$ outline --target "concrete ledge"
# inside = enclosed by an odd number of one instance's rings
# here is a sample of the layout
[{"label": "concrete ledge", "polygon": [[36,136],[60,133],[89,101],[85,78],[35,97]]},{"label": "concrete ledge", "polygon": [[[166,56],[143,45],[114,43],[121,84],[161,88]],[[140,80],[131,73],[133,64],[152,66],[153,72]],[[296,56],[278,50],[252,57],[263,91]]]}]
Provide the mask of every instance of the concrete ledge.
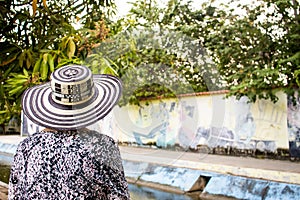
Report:
[{"label": "concrete ledge", "polygon": [[2,200],[6,200],[8,197],[8,184],[5,183],[0,181],[0,199]]},{"label": "concrete ledge", "polygon": [[200,171],[186,168],[177,168],[157,165],[149,163],[145,163],[123,160],[123,164],[126,176],[132,182],[137,184],[141,183],[141,184],[145,185],[145,183],[150,184],[156,184],[161,185],[158,187],[163,187],[167,190],[178,191],[175,193],[183,193],[197,191],[204,189],[204,185],[207,183],[202,183],[207,180],[200,177],[208,177],[217,176],[216,173]]},{"label": "concrete ledge", "polygon": [[2,141],[0,143],[0,152],[8,154],[13,154],[11,155],[15,154],[17,147],[17,145],[15,144],[10,143],[6,143]]},{"label": "concrete ledge", "polygon": [[158,164],[131,161],[127,160],[123,160],[123,164],[126,176],[130,183],[150,187],[161,190],[166,191],[183,194],[188,194],[192,192],[200,192],[199,195],[202,199],[208,198],[229,199],[244,199],[259,200],[264,199],[268,200],[281,199],[300,199],[300,185],[270,181],[223,174],[192,169],[168,166],[162,166]]},{"label": "concrete ledge", "polygon": [[8,186],[8,184],[1,181],[0,182],[0,187],[2,187],[8,189],[9,184]]},{"label": "concrete ledge", "polygon": [[247,178],[260,179],[291,184],[296,184],[300,185],[300,163],[294,163],[289,161],[269,160],[241,157],[224,156],[204,154],[185,152],[179,152],[157,149],[136,148],[121,146],[121,154],[123,159],[132,162],[149,163],[162,166],[168,166],[176,168],[186,168],[208,172],[211,172],[228,175],[238,176]]},{"label": "concrete ledge", "polygon": [[219,164],[212,164],[200,162],[194,162],[190,161],[189,160],[188,165],[186,161],[177,160],[173,165],[175,167],[182,167],[189,166],[189,168],[205,170],[207,170],[219,173],[232,175],[252,178],[261,179],[279,182],[283,182],[295,184],[300,184],[300,174],[298,173],[293,172],[281,171],[266,169],[250,168],[247,167],[231,166]]},{"label": "concrete ledge", "polygon": [[203,192],[203,194],[218,195],[225,195],[229,197],[233,197],[239,199],[244,199],[259,200],[264,199],[264,200],[287,199],[300,199],[300,185],[281,183],[255,179],[251,179],[242,177],[234,176],[215,176],[210,179]]},{"label": "concrete ledge", "polygon": [[134,200],[145,200],[149,199],[154,200],[192,200],[197,199],[197,197],[195,198],[192,196],[183,195],[183,194],[170,193],[164,190],[157,190],[157,188],[149,187],[140,187],[139,185],[133,184],[129,184],[129,191],[131,191],[131,199]]},{"label": "concrete ledge", "polygon": [[171,193],[178,194],[183,194],[185,193],[177,188],[171,187],[167,185],[157,184],[159,183],[148,182],[140,180],[133,179],[127,176],[126,178],[128,183],[131,184],[133,184],[137,186],[141,186],[158,190]]},{"label": "concrete ledge", "polygon": [[13,161],[13,154],[9,154],[0,152],[0,164],[3,165],[11,165]]}]

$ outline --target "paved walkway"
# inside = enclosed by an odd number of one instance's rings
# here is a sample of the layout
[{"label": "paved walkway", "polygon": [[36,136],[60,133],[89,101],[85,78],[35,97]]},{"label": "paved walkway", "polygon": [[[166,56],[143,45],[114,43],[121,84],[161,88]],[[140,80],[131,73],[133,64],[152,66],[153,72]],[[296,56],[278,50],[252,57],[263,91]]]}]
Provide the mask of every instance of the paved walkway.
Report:
[{"label": "paved walkway", "polygon": [[265,159],[261,159],[246,157],[242,157],[224,156],[216,155],[174,151],[136,147],[120,146],[122,158],[126,160],[131,161],[150,163],[175,167],[179,167],[188,168],[224,174],[234,175],[280,182],[296,184],[300,184],[300,163],[296,162]]},{"label": "paved walkway", "polygon": [[19,143],[24,139],[27,137],[22,137],[19,135],[0,135],[0,142],[3,143],[9,144],[13,144],[17,145]]},{"label": "paved walkway", "polygon": [[8,185],[6,183],[0,182],[0,200],[5,200],[9,197],[7,196],[8,194],[8,189],[7,191]]}]

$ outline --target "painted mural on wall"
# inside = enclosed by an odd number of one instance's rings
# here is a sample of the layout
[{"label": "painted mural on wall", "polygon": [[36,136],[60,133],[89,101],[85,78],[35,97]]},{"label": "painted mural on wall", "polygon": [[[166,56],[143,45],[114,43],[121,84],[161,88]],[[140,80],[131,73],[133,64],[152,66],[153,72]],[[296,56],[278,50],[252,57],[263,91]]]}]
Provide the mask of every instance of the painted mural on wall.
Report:
[{"label": "painted mural on wall", "polygon": [[156,101],[151,101],[148,105],[123,107],[114,109],[113,126],[113,131],[118,133],[119,141],[135,143],[139,145],[143,145],[154,144],[159,147],[168,147],[178,145],[184,148],[196,148],[202,145],[210,147],[232,147],[240,149],[253,149],[263,151],[275,152],[279,148],[288,149],[287,131],[286,122],[286,99],[285,95],[281,94],[281,98],[276,104],[266,101],[259,101],[251,105],[245,97],[238,100],[232,98],[224,99],[224,95],[211,95]]},{"label": "painted mural on wall", "polygon": [[[259,141],[259,148],[266,146],[270,151],[274,151],[278,148],[284,149],[288,149],[289,145],[288,146],[287,115],[287,98],[285,94],[281,93],[277,95],[279,95],[279,101],[275,104],[269,101],[265,100],[259,100],[257,103],[253,104],[253,113],[256,113],[255,118],[257,129],[255,134],[253,137],[254,140]],[[263,141],[264,143],[260,142]]]},{"label": "painted mural on wall", "polygon": [[295,157],[300,157],[300,107],[299,102],[300,104],[300,98],[298,97],[297,96],[296,103],[297,104],[294,104],[291,97],[289,98],[288,99],[288,130],[289,146],[290,156]]},{"label": "painted mural on wall", "polygon": [[251,112],[251,104],[247,103],[248,99],[246,97],[242,97],[239,101],[236,101],[235,111],[236,113],[236,121],[235,130],[234,128],[236,135],[236,142],[240,142],[246,145],[249,145],[252,138],[255,133],[256,126],[254,120],[253,116]]},{"label": "painted mural on wall", "polygon": [[[147,103],[150,105],[135,106],[115,107],[111,113],[105,118],[89,128],[110,136],[121,142],[132,143],[139,145],[156,145],[157,147],[166,148],[177,146],[186,149],[188,148],[195,149],[202,146],[206,146],[210,148],[221,147],[227,148],[231,147],[239,149],[247,149],[274,152],[278,149],[290,149],[292,156],[299,156],[300,148],[300,107],[293,107],[284,94],[279,95],[279,101],[275,104],[268,101],[260,100],[255,103],[249,104],[247,98],[242,98],[239,100],[232,98],[225,99],[223,94],[213,94],[200,96],[183,97],[176,99],[170,99],[154,100]],[[44,128],[34,124],[24,117],[22,121],[22,134],[32,134]]]},{"label": "painted mural on wall", "polygon": [[146,105],[139,107],[135,106],[123,107],[122,108],[116,107],[114,110],[114,124],[115,130],[119,131],[119,140],[129,142],[133,142],[141,145],[150,144],[154,144],[160,147],[174,146],[177,142],[182,146],[189,147],[194,139],[196,130],[196,126],[186,126],[187,123],[191,124],[195,123],[194,120],[197,119],[196,112],[197,111],[195,102],[188,105],[184,102],[175,101],[175,100],[173,101],[155,101],[146,106]]}]

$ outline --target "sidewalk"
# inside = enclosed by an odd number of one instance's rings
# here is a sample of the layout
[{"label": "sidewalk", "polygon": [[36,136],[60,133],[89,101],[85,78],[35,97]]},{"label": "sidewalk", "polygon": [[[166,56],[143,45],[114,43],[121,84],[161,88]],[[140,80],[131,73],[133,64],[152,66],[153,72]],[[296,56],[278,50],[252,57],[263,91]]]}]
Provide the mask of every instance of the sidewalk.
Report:
[{"label": "sidewalk", "polygon": [[8,190],[7,187],[8,189],[8,184],[1,182],[0,183],[0,199],[2,200],[6,200],[8,197]]},{"label": "sidewalk", "polygon": [[[245,157],[236,157],[177,151],[148,148],[142,147],[120,146],[121,155],[123,159],[125,172],[129,182],[142,185],[153,186],[158,189],[180,191],[183,193],[195,190],[201,189],[203,194],[219,195],[233,197],[237,199],[262,199],[262,196],[267,197],[263,199],[279,199],[274,195],[287,195],[283,199],[300,199],[300,163],[296,162]],[[7,153],[13,152],[19,142],[25,138],[17,135],[7,136],[0,135],[0,151]]]},{"label": "sidewalk", "polygon": [[172,192],[178,192],[187,193],[195,191],[200,191],[200,199],[220,199],[226,197],[225,199],[273,200],[282,199],[296,200],[300,199],[300,163],[297,162],[239,157],[225,156],[187,152],[173,151],[158,149],[153,149],[138,147],[120,146],[121,155],[123,159],[125,172],[126,176],[130,182],[139,185],[144,185]]},{"label": "sidewalk", "polygon": [[120,146],[121,155],[124,160],[139,162],[150,163],[179,168],[188,168],[198,170],[206,171],[239,176],[281,182],[295,184],[300,184],[300,163],[296,162],[264,159],[259,159],[247,157],[239,157],[205,154],[186,152],[162,150],[163,149],[153,149],[137,147]]},{"label": "sidewalk", "polygon": [[22,137],[19,135],[0,135],[0,141],[1,143],[10,144],[16,145],[20,143],[22,140],[26,138],[26,136]]}]

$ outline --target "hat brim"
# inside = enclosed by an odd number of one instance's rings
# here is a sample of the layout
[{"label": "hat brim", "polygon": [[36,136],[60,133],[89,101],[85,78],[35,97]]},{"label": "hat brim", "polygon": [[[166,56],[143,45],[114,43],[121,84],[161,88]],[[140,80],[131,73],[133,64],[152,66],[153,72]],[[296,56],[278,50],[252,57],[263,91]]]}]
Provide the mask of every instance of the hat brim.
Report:
[{"label": "hat brim", "polygon": [[79,105],[62,105],[53,101],[51,94],[52,91],[49,83],[36,86],[30,88],[25,91],[22,98],[22,106],[24,114],[34,123],[41,126],[58,130],[74,130],[88,126],[100,120],[106,116],[118,102],[122,92],[122,85],[119,79],[110,75],[103,74],[101,75],[93,75],[93,78],[95,90],[94,96],[88,101]]}]

